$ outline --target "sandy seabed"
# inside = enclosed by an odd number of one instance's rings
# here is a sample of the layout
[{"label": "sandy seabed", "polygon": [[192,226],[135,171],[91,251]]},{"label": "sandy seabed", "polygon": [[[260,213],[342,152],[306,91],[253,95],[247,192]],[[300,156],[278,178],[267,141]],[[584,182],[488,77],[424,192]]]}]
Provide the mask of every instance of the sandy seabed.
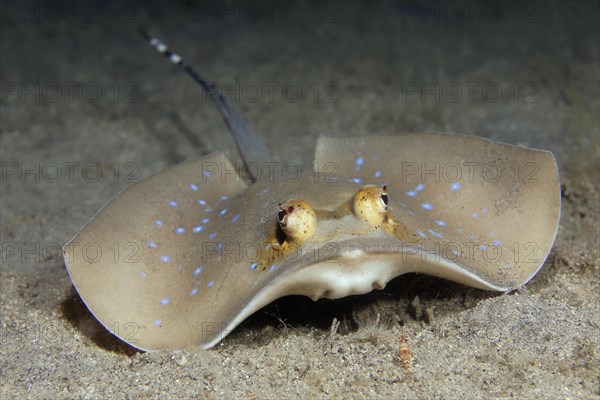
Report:
[{"label": "sandy seabed", "polygon": [[[406,2],[312,1],[294,3],[301,14],[287,14],[286,3],[257,3],[264,13],[256,14],[246,3],[192,2],[99,2],[93,6],[74,3],[28,3],[3,1],[0,42],[1,114],[1,341],[1,398],[396,398],[511,398],[587,399],[600,397],[599,160],[599,7],[597,2],[486,2],[474,7],[471,3]],[[524,287],[507,295],[488,292],[425,276],[405,275],[391,281],[384,290],[333,301],[286,297],[256,313],[213,349],[205,352],[140,352],[117,340],[94,319],[72,288],[59,249],[93,214],[132,179],[137,180],[182,161],[223,150],[234,160],[240,159],[217,111],[193,84],[140,39],[134,28],[141,22],[230,92],[233,101],[255,131],[279,158],[310,166],[317,137],[322,134],[357,134],[436,131],[465,133],[554,152],[558,160],[562,184],[562,215],[556,243],[543,269]],[[398,356],[402,336],[411,355],[407,366]],[[464,13],[460,22],[453,18],[454,9]]]}]

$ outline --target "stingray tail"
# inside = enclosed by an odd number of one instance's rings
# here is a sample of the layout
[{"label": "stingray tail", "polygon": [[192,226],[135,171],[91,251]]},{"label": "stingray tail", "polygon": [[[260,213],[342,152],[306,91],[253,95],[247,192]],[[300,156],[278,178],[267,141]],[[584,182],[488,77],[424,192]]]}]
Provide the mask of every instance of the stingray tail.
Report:
[{"label": "stingray tail", "polygon": [[248,175],[254,182],[259,178],[256,175],[257,168],[250,168],[251,165],[258,166],[267,161],[272,160],[272,156],[266,147],[258,137],[254,134],[245,121],[230,102],[215,85],[207,81],[193,66],[189,64],[179,55],[171,51],[163,42],[156,38],[149,35],[146,30],[140,28],[140,33],[147,42],[181,69],[206,91],[216,105],[233,136],[239,153],[244,161]]}]

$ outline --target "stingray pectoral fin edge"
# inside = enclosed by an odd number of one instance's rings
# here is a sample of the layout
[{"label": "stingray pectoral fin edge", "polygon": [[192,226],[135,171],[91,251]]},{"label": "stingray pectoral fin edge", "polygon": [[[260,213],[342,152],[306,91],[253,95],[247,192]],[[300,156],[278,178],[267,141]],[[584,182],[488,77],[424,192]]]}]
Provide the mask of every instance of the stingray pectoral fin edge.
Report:
[{"label": "stingray pectoral fin edge", "polygon": [[[218,153],[197,160],[182,163],[140,181],[124,189],[94,216],[63,248],[64,261],[73,285],[89,310],[107,329],[129,344],[141,350],[184,347],[189,341],[189,332],[171,331],[163,322],[174,313],[177,319],[173,325],[186,323],[187,314],[178,312],[178,298],[192,298],[197,286],[189,288],[185,285],[202,285],[204,290],[214,284],[206,273],[201,274],[201,259],[196,252],[222,224],[218,211],[227,209],[238,194],[248,188],[225,155]],[[178,288],[187,288],[181,294]]]}]

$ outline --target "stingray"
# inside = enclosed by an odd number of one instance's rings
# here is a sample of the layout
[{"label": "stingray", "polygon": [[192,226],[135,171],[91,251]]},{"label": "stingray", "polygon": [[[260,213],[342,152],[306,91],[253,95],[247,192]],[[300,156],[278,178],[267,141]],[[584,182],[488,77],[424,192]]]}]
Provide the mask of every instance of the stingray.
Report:
[{"label": "stingray", "polygon": [[174,166],[125,188],[92,218],[63,249],[64,259],[72,283],[89,310],[104,326],[125,342],[141,350],[212,348],[251,314],[278,298],[289,295],[303,295],[314,299],[336,299],[384,288],[391,279],[410,272],[432,275],[477,288],[506,293],[527,283],[541,267],[549,254],[557,232],[561,200],[557,165],[553,153],[499,143],[475,136],[435,133],[400,134],[385,136],[321,137],[316,144],[314,168],[310,171],[285,171],[247,125],[228,100],[193,67],[159,41],[146,35],[146,40],[205,88],[214,100],[235,139],[245,165],[238,168],[221,152]]}]

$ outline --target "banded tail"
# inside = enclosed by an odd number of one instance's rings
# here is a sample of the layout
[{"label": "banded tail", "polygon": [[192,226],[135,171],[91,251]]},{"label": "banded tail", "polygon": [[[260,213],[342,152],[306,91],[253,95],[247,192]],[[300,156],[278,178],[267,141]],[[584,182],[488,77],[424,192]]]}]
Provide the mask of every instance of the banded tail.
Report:
[{"label": "banded tail", "polygon": [[156,38],[149,35],[145,30],[141,30],[140,32],[144,39],[157,50],[182,70],[206,91],[216,105],[233,136],[239,153],[244,161],[246,167],[246,171],[253,181],[257,181],[259,177],[256,174],[256,168],[249,168],[250,165],[260,165],[266,161],[271,161],[273,158],[270,152],[258,137],[254,134],[245,121],[226,97],[221,92],[216,86],[209,82],[202,76],[198,70],[188,63],[178,54],[170,50],[163,42]]}]

